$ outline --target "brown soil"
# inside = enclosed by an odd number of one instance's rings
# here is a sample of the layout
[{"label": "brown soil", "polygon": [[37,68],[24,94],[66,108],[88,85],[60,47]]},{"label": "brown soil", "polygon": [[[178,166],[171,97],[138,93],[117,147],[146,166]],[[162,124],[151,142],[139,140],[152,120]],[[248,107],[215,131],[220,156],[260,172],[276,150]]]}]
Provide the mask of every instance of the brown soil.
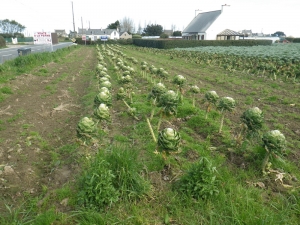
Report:
[{"label": "brown soil", "polygon": [[[76,126],[79,120],[83,115],[86,112],[81,99],[89,85],[90,80],[85,79],[84,74],[89,72],[90,68],[94,68],[96,63],[95,50],[92,48],[81,48],[75,50],[59,63],[50,63],[40,68],[37,68],[29,74],[24,74],[19,76],[9,84],[12,88],[14,94],[10,95],[5,101],[0,103],[0,177],[0,194],[2,198],[0,206],[0,214],[5,208],[5,204],[12,206],[22,202],[28,195],[35,196],[44,191],[62,187],[64,184],[73,180],[78,166],[76,162],[71,160],[70,153],[63,153],[63,147],[74,143],[76,136]],[[58,154],[65,156],[62,159],[57,157]]]}]

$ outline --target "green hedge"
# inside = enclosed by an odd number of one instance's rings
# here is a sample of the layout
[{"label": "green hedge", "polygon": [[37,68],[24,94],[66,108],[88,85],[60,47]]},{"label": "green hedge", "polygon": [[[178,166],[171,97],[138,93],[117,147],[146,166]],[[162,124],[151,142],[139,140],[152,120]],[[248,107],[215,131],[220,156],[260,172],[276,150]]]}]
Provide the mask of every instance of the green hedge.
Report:
[{"label": "green hedge", "polygon": [[288,37],[284,38],[290,42],[296,43],[300,43],[300,38]]},{"label": "green hedge", "polygon": [[147,47],[163,49],[182,48],[194,47],[205,46],[249,46],[266,45],[270,45],[272,44],[272,40],[184,40],[180,40],[176,39],[176,40],[171,39],[169,40],[147,39],[133,39],[133,44],[137,46],[143,47]]}]

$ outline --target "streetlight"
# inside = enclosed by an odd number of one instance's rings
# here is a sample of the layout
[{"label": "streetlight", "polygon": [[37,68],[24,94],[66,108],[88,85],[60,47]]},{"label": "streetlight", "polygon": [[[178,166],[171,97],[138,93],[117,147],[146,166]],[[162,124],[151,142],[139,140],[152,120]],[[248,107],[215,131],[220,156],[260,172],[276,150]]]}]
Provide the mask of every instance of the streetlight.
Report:
[{"label": "streetlight", "polygon": [[195,16],[196,18],[196,13],[197,11],[201,11],[203,10],[196,9],[195,12]]}]

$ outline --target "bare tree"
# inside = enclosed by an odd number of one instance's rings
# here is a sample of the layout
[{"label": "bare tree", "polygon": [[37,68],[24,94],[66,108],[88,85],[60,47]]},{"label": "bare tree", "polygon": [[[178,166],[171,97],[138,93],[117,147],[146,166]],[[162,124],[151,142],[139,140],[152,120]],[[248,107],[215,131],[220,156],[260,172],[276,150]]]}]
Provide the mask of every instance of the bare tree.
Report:
[{"label": "bare tree", "polygon": [[125,17],[121,20],[120,21],[120,29],[121,31],[125,31],[129,33],[133,33],[135,29],[134,27],[134,23],[133,20],[127,17]]},{"label": "bare tree", "polygon": [[176,30],[176,25],[172,24],[171,26],[171,30],[174,31]]},{"label": "bare tree", "polygon": [[138,27],[137,32],[138,34],[142,34],[142,30],[143,30],[141,26],[140,21]]}]

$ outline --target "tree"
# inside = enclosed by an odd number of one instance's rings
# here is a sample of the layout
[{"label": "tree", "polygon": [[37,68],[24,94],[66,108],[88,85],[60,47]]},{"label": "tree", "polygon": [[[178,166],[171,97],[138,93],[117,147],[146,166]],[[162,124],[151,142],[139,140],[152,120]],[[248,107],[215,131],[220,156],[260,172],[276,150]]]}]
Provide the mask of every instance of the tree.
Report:
[{"label": "tree", "polygon": [[180,31],[174,31],[173,34],[173,36],[182,36],[182,32]]},{"label": "tree", "polygon": [[135,28],[133,20],[127,17],[124,17],[120,22],[120,30],[124,32],[128,32],[130,34],[134,32],[134,26]]},{"label": "tree", "polygon": [[139,23],[137,31],[138,34],[142,34],[142,28],[140,23]]},{"label": "tree", "polygon": [[283,37],[287,36],[283,33],[285,32],[280,31],[278,31],[273,34],[271,35],[273,36],[278,37],[285,36]]},{"label": "tree", "polygon": [[0,20],[0,33],[11,34],[12,36],[16,33],[21,33],[26,27],[22,25],[14,20],[10,20],[6,19],[4,20]]},{"label": "tree", "polygon": [[144,35],[149,36],[160,36],[163,32],[163,27],[161,25],[155,24],[150,24],[152,25],[148,25],[146,26],[148,27],[144,28],[143,33]]},{"label": "tree", "polygon": [[120,23],[118,19],[115,23],[112,23],[107,26],[107,29],[116,29],[120,28]]}]

